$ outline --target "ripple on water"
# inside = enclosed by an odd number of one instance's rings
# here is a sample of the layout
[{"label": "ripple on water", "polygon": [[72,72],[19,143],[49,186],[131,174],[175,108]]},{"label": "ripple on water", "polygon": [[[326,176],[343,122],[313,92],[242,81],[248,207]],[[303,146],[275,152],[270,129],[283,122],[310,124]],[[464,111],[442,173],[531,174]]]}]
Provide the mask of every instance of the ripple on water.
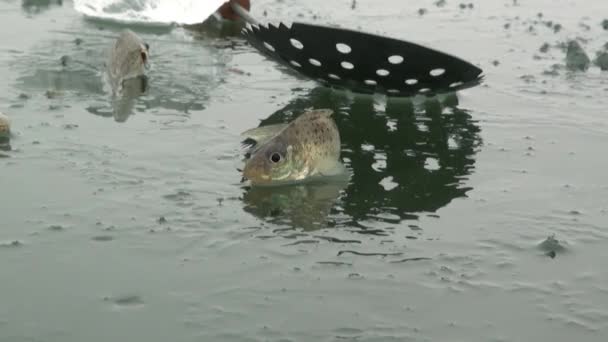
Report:
[{"label": "ripple on water", "polygon": [[113,236],[105,235],[98,235],[100,236],[95,236],[91,238],[93,241],[102,242],[107,242],[115,240]]},{"label": "ripple on water", "polygon": [[10,240],[6,241],[0,241],[0,248],[16,248],[21,247],[25,244],[22,241],[18,240]]},{"label": "ripple on water", "polygon": [[124,307],[133,307],[142,306],[145,304],[142,298],[138,295],[120,295],[122,296],[110,297],[104,297],[102,301],[112,303],[117,306]]}]

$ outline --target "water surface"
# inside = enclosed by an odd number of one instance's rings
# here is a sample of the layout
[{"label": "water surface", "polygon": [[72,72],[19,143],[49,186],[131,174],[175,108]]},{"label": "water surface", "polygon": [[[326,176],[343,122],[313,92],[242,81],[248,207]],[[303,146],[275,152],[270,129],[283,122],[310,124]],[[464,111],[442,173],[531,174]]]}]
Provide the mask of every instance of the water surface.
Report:
[{"label": "water surface", "polygon": [[[332,91],[286,73],[256,52],[238,36],[239,26],[196,25],[188,27],[120,24],[82,18],[70,1],[1,1],[0,109],[11,117],[15,136],[0,165],[0,341],[457,341],[605,341],[608,335],[608,274],[602,264],[608,240],[608,186],[606,180],[608,137],[608,78],[596,66],[583,73],[566,71],[562,43],[579,36],[591,58],[606,42],[604,1],[575,2],[559,0],[473,2],[473,9],[448,0],[443,7],[428,1],[363,0],[353,1],[255,1],[252,14],[267,21],[331,23],[405,39],[454,54],[483,67],[487,78],[482,86],[439,97],[391,100]],[[239,133],[256,125],[289,121],[308,107],[333,108],[343,142],[343,160],[354,172],[349,184],[323,184],[270,190],[242,188],[237,168],[243,167]],[[125,26],[131,28],[149,43],[152,64],[147,91],[115,107],[101,77],[102,53]]]}]

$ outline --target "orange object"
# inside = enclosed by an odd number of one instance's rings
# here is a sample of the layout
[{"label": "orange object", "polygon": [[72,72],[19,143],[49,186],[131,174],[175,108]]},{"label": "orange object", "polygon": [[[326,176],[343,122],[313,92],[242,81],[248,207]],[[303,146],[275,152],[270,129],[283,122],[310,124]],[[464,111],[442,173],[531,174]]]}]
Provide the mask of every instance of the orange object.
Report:
[{"label": "orange object", "polygon": [[230,2],[235,2],[248,11],[250,11],[250,6],[251,8],[250,1],[248,0],[232,0],[225,2],[218,10],[219,14],[225,19],[232,20],[236,20],[239,18],[238,14],[233,11],[230,5]]}]

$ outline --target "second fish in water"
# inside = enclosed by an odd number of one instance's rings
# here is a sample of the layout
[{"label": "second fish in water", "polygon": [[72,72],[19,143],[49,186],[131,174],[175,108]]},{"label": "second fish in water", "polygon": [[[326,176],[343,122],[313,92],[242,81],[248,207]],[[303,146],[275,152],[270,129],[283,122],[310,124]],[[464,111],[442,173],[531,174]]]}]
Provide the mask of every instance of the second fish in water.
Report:
[{"label": "second fish in water", "polygon": [[120,91],[125,80],[144,76],[145,70],[149,65],[149,45],[133,32],[129,29],[122,31],[110,50],[106,68],[108,79],[113,90],[116,93]]}]

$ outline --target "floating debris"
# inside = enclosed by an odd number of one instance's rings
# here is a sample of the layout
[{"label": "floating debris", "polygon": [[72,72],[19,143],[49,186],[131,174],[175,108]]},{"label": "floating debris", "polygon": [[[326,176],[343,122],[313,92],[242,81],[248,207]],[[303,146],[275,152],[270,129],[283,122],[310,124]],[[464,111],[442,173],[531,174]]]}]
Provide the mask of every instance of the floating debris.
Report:
[{"label": "floating debris", "polygon": [[426,14],[428,12],[427,9],[423,8],[419,8],[417,14],[418,12],[418,15],[422,16]]},{"label": "floating debris", "polygon": [[576,71],[585,71],[589,68],[590,60],[584,50],[581,46],[577,40],[573,40],[568,42],[566,56],[566,65],[569,70]]},{"label": "floating debris", "polygon": [[558,253],[562,253],[566,251],[566,248],[563,243],[556,239],[554,234],[545,239],[545,240],[538,244],[538,248],[545,252],[545,256],[546,255],[554,259]]}]

